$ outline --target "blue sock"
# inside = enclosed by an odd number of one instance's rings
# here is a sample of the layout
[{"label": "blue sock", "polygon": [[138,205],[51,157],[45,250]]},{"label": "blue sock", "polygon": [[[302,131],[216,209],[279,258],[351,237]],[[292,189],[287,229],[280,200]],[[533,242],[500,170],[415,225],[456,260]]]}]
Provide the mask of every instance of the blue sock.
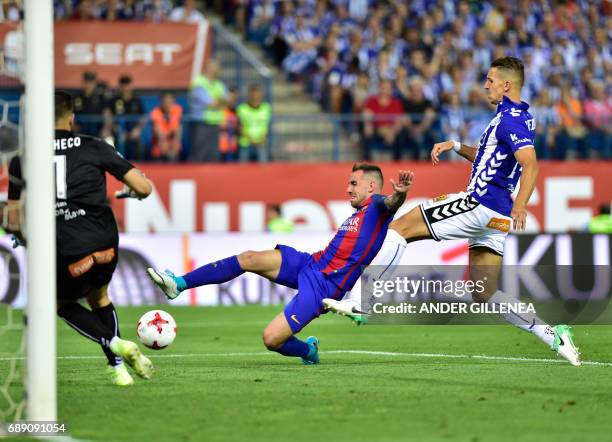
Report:
[{"label": "blue sock", "polygon": [[285,356],[292,356],[305,358],[309,356],[311,349],[310,345],[305,342],[298,339],[294,336],[291,336],[277,349],[273,350]]},{"label": "blue sock", "polygon": [[244,271],[240,266],[237,256],[233,256],[202,266],[182,276],[185,282],[185,289],[196,287],[209,284],[217,284],[229,281],[244,273]]}]

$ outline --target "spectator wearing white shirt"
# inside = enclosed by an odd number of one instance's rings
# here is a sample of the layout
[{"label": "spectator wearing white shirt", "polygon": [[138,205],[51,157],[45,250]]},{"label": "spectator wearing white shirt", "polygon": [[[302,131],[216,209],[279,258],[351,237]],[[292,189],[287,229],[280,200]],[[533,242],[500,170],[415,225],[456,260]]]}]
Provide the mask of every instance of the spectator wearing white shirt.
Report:
[{"label": "spectator wearing white shirt", "polygon": [[169,16],[170,21],[180,22],[184,22],[196,24],[201,24],[207,22],[204,16],[201,12],[197,10],[195,0],[185,0],[183,6],[174,8],[171,12]]}]

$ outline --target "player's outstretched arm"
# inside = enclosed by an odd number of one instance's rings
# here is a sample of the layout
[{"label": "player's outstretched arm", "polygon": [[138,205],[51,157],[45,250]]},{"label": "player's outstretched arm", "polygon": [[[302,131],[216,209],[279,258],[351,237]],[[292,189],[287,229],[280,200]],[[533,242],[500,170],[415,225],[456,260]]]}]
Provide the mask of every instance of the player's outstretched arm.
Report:
[{"label": "player's outstretched arm", "polygon": [[522,168],[520,180],[520,188],[511,212],[511,217],[513,220],[513,228],[520,231],[525,229],[526,223],[526,217],[527,213],[526,206],[534,189],[539,170],[535,150],[534,148],[525,148],[515,152],[515,157]]},{"label": "player's outstretched arm", "polygon": [[453,149],[460,155],[472,163],[476,157],[477,149],[458,142],[454,140],[449,140],[440,143],[436,143],[432,149],[431,153],[432,163],[436,166],[439,162],[439,157],[441,153]]},{"label": "player's outstretched arm", "polygon": [[390,211],[394,212],[399,209],[404,202],[408,191],[411,186],[415,174],[411,171],[400,170],[397,183],[392,178],[390,181],[394,191],[393,193],[385,198],[384,202],[386,206]]},{"label": "player's outstretched arm", "polygon": [[122,180],[126,186],[120,191],[116,192],[115,196],[118,198],[134,198],[143,199],[150,195],[152,191],[152,184],[138,168],[131,168],[124,176]]}]

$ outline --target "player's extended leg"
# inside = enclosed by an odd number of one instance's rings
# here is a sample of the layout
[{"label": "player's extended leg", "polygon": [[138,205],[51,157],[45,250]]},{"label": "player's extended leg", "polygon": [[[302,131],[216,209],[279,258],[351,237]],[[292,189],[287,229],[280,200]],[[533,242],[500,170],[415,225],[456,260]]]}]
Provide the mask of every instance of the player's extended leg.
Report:
[{"label": "player's extended leg", "polygon": [[[106,327],[113,331],[114,335],[120,337],[119,324],[115,308],[108,296],[107,289],[107,285],[100,288],[94,288],[88,295],[86,299],[92,311]],[[107,358],[109,366],[114,367],[119,365],[122,363],[122,359],[114,354],[108,347],[102,346],[102,348]]]},{"label": "player's extended leg", "polygon": [[[108,296],[107,285],[101,287],[92,289],[86,298],[89,305],[92,311],[107,328],[113,331],[114,336],[120,337],[118,317],[113,304]],[[107,346],[101,345],[101,347],[108,360],[108,366],[107,371],[113,384],[121,386],[132,385],[134,381],[123,363],[123,359],[117,355]]]},{"label": "player's extended leg", "polygon": [[175,299],[183,290],[210,284],[218,284],[232,280],[245,272],[255,273],[271,280],[275,280],[281,268],[282,257],[279,249],[261,251],[248,251],[204,265],[182,276],[176,276],[168,270],[162,272],[150,268],[146,270],[153,282],[161,288],[169,299]]},{"label": "player's extended leg", "polygon": [[[94,312],[87,309],[77,302],[72,300],[58,300],[58,305],[57,314],[71,327],[85,337],[99,344],[125,360],[134,370],[139,376],[145,379],[150,379],[153,374],[153,366],[148,358],[142,354],[135,343],[124,340],[115,335],[114,330],[106,326]],[[117,384],[120,385],[130,385],[128,384]]]},{"label": "player's extended leg", "polygon": [[[473,293],[472,297],[475,302],[487,302],[491,304],[518,304],[520,300],[498,289],[498,279],[502,263],[502,256],[485,247],[472,247],[469,252],[470,278],[474,281],[485,281],[483,294]],[[573,365],[580,365],[580,356],[574,344],[570,327],[563,325],[552,327],[539,318],[535,313],[517,313],[512,311],[501,315],[506,321],[519,328],[535,335],[553,350],[566,359]]]},{"label": "player's extended leg", "polygon": [[362,306],[362,294],[361,290],[362,278],[370,278],[379,279],[383,277],[389,278],[394,266],[398,265],[405,251],[408,242],[432,238],[425,222],[420,207],[417,206],[391,223],[381,248],[360,279],[359,278],[350,292],[343,300],[339,301],[329,298],[323,300],[324,306],[331,311],[347,316],[359,325],[368,321],[364,315],[369,309],[369,300],[365,300]]},{"label": "player's extended leg", "polygon": [[282,312],[275,317],[267,326],[264,330],[262,336],[264,344],[268,350],[277,352],[285,356],[296,357],[301,357],[303,362],[308,365],[319,363],[318,346],[318,339],[311,336],[305,342],[300,340],[294,336],[294,332],[290,326],[284,312]]}]

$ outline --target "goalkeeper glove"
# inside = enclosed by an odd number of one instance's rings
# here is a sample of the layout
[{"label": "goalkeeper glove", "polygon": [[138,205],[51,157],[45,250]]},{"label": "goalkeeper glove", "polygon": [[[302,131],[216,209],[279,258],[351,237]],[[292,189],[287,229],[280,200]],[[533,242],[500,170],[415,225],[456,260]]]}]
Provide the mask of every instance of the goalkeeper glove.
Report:
[{"label": "goalkeeper glove", "polygon": [[123,189],[120,190],[115,192],[115,198],[120,199],[130,198],[134,198],[140,200],[142,199],[136,192],[127,185],[124,185]]}]

